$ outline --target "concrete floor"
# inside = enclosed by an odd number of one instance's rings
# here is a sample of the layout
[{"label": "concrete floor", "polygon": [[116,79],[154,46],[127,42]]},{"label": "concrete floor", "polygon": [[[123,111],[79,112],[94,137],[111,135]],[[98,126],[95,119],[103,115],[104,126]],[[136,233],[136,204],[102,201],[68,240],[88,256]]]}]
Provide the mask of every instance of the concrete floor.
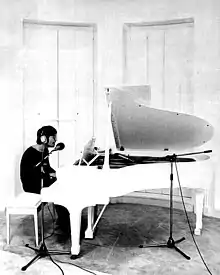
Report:
[{"label": "concrete floor", "polygon": [[[169,209],[164,207],[133,204],[113,204],[108,206],[98,226],[95,238],[91,240],[82,239],[81,248],[81,257],[74,261],[69,259],[69,255],[61,256],[53,256],[54,260],[63,268],[65,275],[70,274],[89,274],[89,273],[73,266],[75,264],[83,268],[90,270],[96,274],[100,274],[99,272],[110,274],[124,274],[129,275],[133,274],[170,275],[175,274],[182,275],[209,274],[216,275],[220,274],[220,219],[205,217],[203,218],[204,226],[201,236],[194,236],[200,251],[211,273],[208,272],[197,250],[189,229],[185,214],[182,210],[174,210],[174,217],[173,236],[174,240],[184,237],[187,239],[177,245],[180,249],[190,256],[192,260],[187,260],[175,250],[167,247],[159,248],[151,247],[143,248],[139,248],[140,244],[148,245],[151,244],[166,243],[169,236]],[[3,212],[0,219],[1,238],[0,241],[1,246],[0,263],[1,274],[25,274],[19,269],[35,256],[33,251],[25,247],[26,242],[34,246],[34,241],[33,222],[32,218],[27,216],[21,217],[14,217],[12,221],[12,236],[10,246],[5,245],[5,221]],[[62,274],[60,270],[48,259],[44,258],[39,260],[26,271],[26,274]],[[55,230],[54,234],[45,241],[49,249],[68,250],[70,246],[70,236],[65,236]],[[51,215],[45,209],[45,230],[48,236],[53,230]],[[193,229],[195,225],[195,215],[192,213],[188,213],[190,223]],[[86,225],[86,209],[82,216],[82,233]],[[68,262],[70,264],[62,264],[58,261]]]},{"label": "concrete floor", "polygon": [[[28,263],[33,257],[27,256],[26,257],[18,255],[5,251],[0,251],[0,274],[3,275],[20,275],[20,274],[24,275],[25,273],[28,275],[40,275],[47,274],[47,275],[51,274],[55,275],[58,274],[62,274],[61,270],[48,259],[41,259],[36,262],[24,272],[25,271],[21,271],[21,267],[22,267]],[[63,264],[59,263],[59,265],[63,271],[65,275],[84,275],[95,274],[100,275],[105,273],[94,271],[85,271],[79,268],[69,264]]]}]

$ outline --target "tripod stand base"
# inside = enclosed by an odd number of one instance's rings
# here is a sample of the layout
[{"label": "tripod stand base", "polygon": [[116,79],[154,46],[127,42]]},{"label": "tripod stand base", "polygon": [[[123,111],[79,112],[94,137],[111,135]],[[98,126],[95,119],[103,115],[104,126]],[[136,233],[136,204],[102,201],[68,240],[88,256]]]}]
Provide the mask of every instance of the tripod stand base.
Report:
[{"label": "tripod stand base", "polygon": [[176,244],[181,242],[185,240],[185,237],[182,237],[181,239],[174,241],[175,240],[171,237],[170,237],[167,242],[168,243],[160,244],[151,245],[143,246],[145,245],[140,245],[139,248],[155,247],[164,247],[173,248],[188,260],[192,259],[191,258],[183,252],[177,247],[176,248]]},{"label": "tripod stand base", "polygon": [[42,243],[40,247],[41,248],[38,248],[32,247],[27,244],[26,243],[26,247],[27,247],[35,251],[37,254],[29,263],[21,268],[22,271],[24,271],[35,262],[39,259],[42,258],[52,255],[66,255],[71,254],[70,252],[60,251],[53,250],[53,251],[47,249],[45,243]]}]

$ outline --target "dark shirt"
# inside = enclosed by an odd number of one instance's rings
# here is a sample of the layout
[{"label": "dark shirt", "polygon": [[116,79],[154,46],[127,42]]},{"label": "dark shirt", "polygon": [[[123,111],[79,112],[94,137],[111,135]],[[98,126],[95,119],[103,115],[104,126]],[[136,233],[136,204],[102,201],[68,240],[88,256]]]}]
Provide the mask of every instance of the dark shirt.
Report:
[{"label": "dark shirt", "polygon": [[42,163],[43,165],[41,170],[41,164],[36,167],[37,164],[41,162],[44,157],[48,155],[48,149],[44,149],[44,153],[40,152],[34,148],[33,147],[29,147],[24,153],[21,160],[20,165],[20,178],[23,186],[23,190],[26,192],[35,193],[40,194],[41,188],[41,186],[45,187],[49,187],[56,179],[55,177],[51,178],[49,174],[50,173],[54,173],[55,171],[54,169],[50,167],[49,158],[47,157]]}]

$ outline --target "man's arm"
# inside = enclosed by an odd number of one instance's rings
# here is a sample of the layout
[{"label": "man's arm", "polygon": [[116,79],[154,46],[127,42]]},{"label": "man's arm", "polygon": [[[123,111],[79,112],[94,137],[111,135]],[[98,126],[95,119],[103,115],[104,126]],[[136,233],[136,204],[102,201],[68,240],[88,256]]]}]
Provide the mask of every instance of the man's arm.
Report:
[{"label": "man's arm", "polygon": [[43,168],[44,172],[43,174],[44,182],[44,187],[48,187],[57,180],[56,175],[56,171],[50,166],[49,159],[47,159],[44,163],[43,165],[44,169]]}]

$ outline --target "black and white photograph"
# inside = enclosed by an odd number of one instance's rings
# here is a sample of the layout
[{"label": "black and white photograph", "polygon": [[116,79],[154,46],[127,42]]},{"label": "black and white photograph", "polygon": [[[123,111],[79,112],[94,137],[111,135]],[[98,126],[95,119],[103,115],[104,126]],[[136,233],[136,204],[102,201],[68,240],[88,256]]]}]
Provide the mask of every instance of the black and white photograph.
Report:
[{"label": "black and white photograph", "polygon": [[0,0],[0,142],[1,146],[0,217],[0,275],[6,275],[90,275],[220,275],[220,269],[220,0]]}]

